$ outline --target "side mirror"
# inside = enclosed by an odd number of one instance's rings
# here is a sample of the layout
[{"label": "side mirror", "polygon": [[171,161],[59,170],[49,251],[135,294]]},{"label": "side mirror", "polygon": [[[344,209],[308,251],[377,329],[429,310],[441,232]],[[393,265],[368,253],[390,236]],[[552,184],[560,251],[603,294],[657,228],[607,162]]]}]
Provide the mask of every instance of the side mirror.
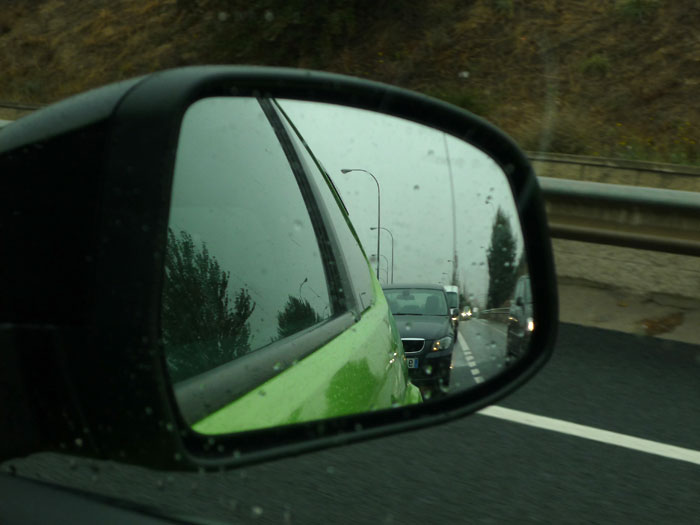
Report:
[{"label": "side mirror", "polygon": [[[339,75],[287,69],[220,66],[175,69],[108,86],[46,108],[3,128],[0,137],[0,222],[6,232],[0,300],[0,333],[8,343],[0,384],[13,385],[0,399],[3,420],[37,422],[19,429],[0,445],[0,461],[46,449],[170,469],[224,468],[442,422],[469,414],[507,395],[537,373],[551,354],[558,320],[554,268],[543,203],[535,176],[523,152],[500,130],[464,110],[410,91]],[[532,282],[532,332],[515,359],[507,361],[505,337],[500,348],[491,348],[479,382],[453,359],[465,338],[477,360],[480,350],[474,330],[502,331],[502,315],[520,274]],[[453,285],[493,313],[460,328],[460,337],[438,331],[425,313],[428,296],[443,293],[444,274],[453,275]],[[388,297],[379,283],[428,282],[433,291]],[[433,316],[444,330],[445,316]],[[371,267],[367,254],[378,254]]]}]

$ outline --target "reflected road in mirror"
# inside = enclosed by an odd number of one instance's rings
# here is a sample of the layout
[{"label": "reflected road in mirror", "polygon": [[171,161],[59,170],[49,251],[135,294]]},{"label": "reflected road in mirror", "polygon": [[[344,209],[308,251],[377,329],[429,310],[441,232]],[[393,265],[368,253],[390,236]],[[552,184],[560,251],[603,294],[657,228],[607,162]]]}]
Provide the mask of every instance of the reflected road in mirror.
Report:
[{"label": "reflected road in mirror", "polygon": [[469,143],[423,125],[379,113],[320,103],[240,97],[213,97],[196,101],[185,113],[179,137],[170,210],[161,311],[161,334],[167,366],[182,416],[198,433],[223,434],[422,403],[488,381],[525,352],[534,324],[521,227],[507,176],[495,161]]}]

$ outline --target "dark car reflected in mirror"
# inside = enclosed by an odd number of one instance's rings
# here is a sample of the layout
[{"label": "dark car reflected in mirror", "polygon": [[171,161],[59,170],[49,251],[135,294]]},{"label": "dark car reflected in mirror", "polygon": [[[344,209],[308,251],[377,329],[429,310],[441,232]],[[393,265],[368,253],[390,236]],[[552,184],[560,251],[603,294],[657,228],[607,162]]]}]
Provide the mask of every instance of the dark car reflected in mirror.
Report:
[{"label": "dark car reflected in mirror", "polygon": [[522,231],[508,178],[496,162],[474,146],[430,127],[380,113],[317,102],[214,96],[197,101],[185,113],[179,137],[172,196],[161,319],[166,361],[182,414],[196,431],[207,434],[228,433],[416,404],[468,389],[495,377],[526,352],[533,324],[532,311],[525,306],[530,291]]}]

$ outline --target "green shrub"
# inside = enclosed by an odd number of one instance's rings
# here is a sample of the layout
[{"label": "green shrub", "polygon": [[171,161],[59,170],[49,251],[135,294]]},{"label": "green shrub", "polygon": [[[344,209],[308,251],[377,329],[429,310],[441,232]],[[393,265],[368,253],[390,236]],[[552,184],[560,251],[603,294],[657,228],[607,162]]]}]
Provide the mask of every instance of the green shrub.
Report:
[{"label": "green shrub", "polygon": [[653,18],[661,4],[661,0],[618,0],[616,3],[616,9],[622,16],[639,21],[645,21]]},{"label": "green shrub", "polygon": [[594,54],[583,62],[581,66],[581,72],[586,76],[606,77],[610,68],[610,63],[607,57],[602,54]]}]

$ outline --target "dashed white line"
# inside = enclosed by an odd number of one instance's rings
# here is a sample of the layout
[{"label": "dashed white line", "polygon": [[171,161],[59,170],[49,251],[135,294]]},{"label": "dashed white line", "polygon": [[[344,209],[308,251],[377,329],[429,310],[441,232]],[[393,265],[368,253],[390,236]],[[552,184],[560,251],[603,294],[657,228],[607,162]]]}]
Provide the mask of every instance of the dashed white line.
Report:
[{"label": "dashed white line", "polygon": [[548,430],[638,451],[700,465],[700,451],[675,446],[644,439],[561,420],[497,406],[490,406],[478,412],[480,414]]},{"label": "dashed white line", "polygon": [[462,334],[458,332],[457,335],[457,339],[459,343],[463,353],[468,366],[475,382],[477,383],[481,383],[485,380],[481,375],[480,371],[477,367],[477,363],[475,358]]}]

